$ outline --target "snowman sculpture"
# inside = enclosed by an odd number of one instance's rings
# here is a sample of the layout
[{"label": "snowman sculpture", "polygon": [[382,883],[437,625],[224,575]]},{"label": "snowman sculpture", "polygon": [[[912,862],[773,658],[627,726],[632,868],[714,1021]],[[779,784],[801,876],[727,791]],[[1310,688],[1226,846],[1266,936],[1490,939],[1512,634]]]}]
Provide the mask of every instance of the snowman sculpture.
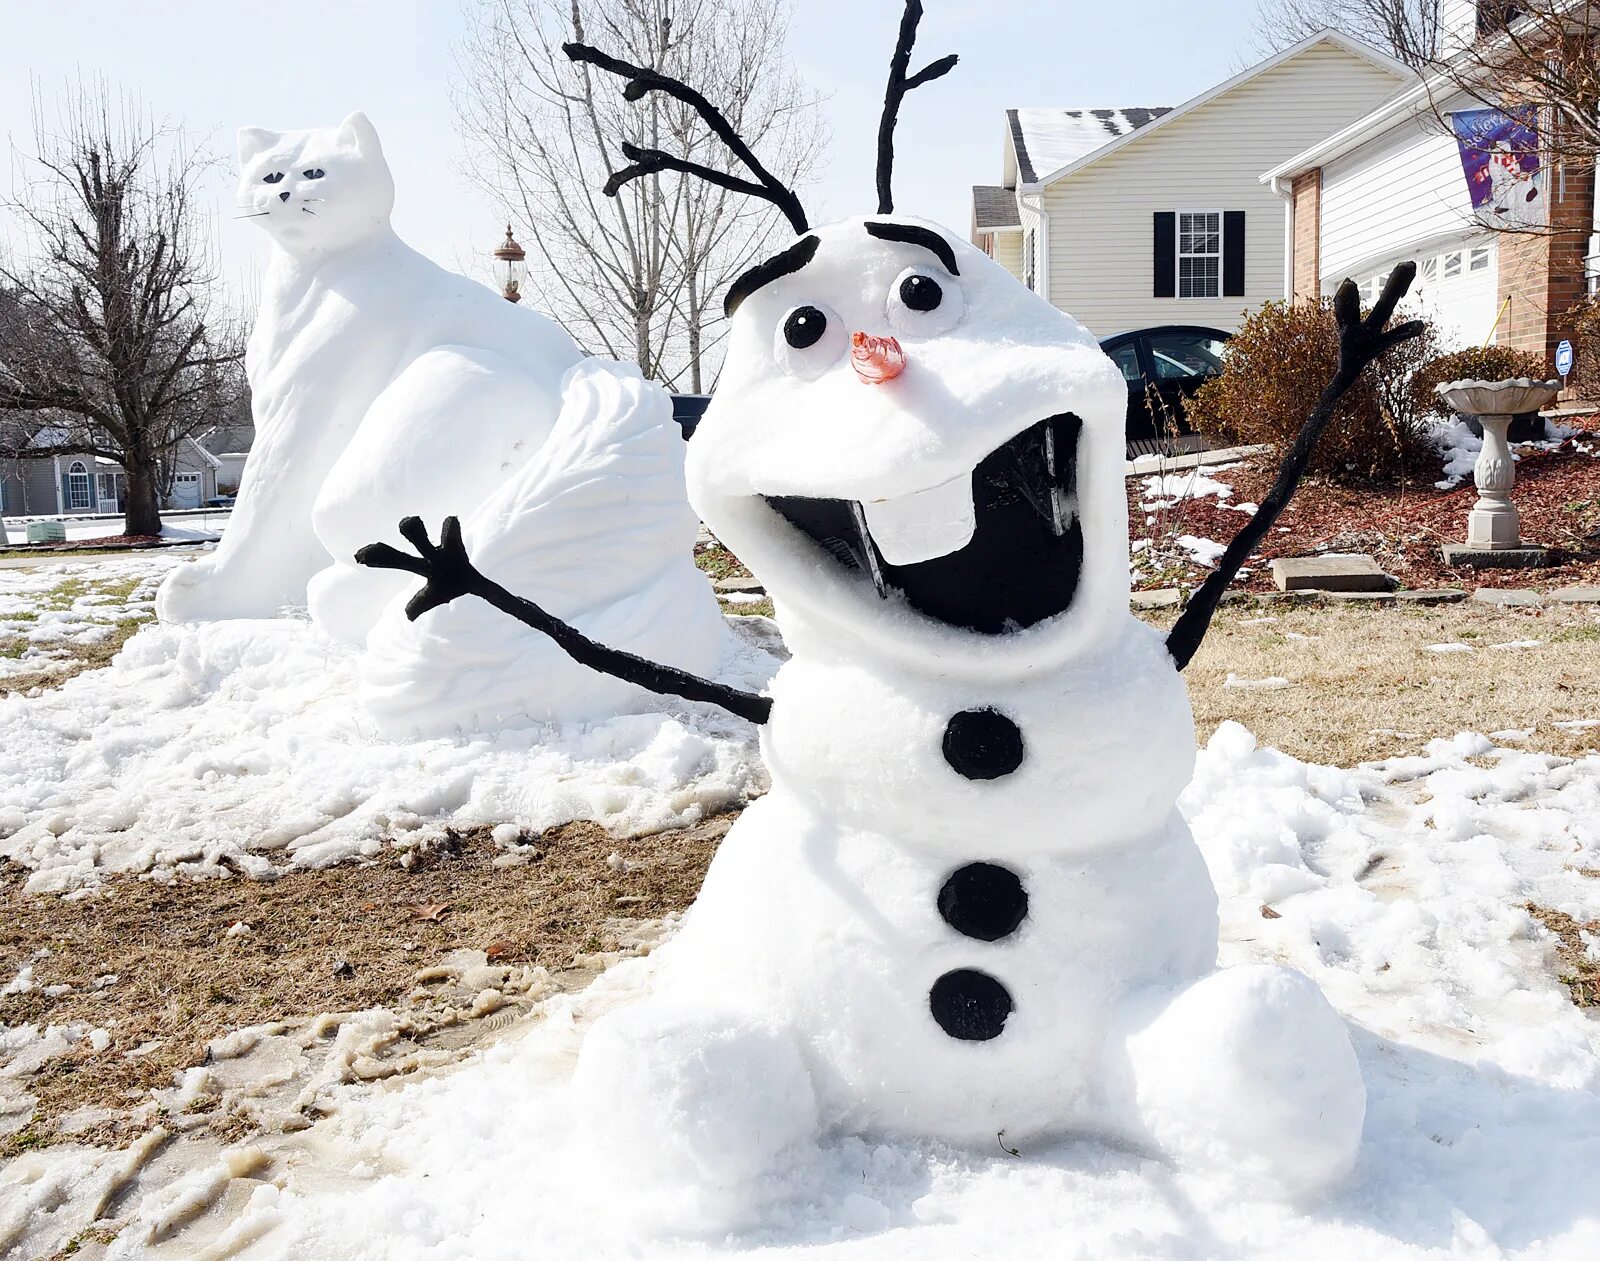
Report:
[{"label": "snowman sculpture", "polygon": [[[1370,361],[1415,329],[1383,330],[1412,273],[1401,267],[1365,321],[1348,281],[1338,297],[1341,363],[1268,496],[1166,638],[1129,615],[1122,378],[1085,330],[964,241],[928,222],[893,213],[890,183],[894,118],[903,93],[949,70],[953,56],[907,74],[921,4],[908,0],[880,137],[878,214],[817,228],[708,103],[684,84],[575,44],[568,56],[627,78],[629,99],[661,90],[699,109],[753,175],[739,186],[782,207],[798,239],[731,286],[729,349],[722,382],[689,448],[688,492],[703,520],[766,584],[792,656],[760,697],[603,647],[477,572],[451,519],[436,546],[415,517],[401,527],[418,555],[374,544],[360,560],[424,576],[411,616],[470,594],[543,631],[583,663],[662,692],[719,704],[757,723],[773,786],[732,827],[679,934],[663,950],[652,996],[601,1018],[587,1036],[575,1074],[585,1124],[641,1175],[681,1188],[690,1214],[755,1203],[784,1164],[824,1133],[899,1134],[987,1147],[1084,1132],[1237,1173],[1277,1193],[1299,1196],[1342,1176],[1357,1155],[1366,1095],[1346,1029],[1319,991],[1301,975],[1273,965],[1217,969],[1218,903],[1201,856],[1175,803],[1195,759],[1192,719],[1181,677],[1228,582],[1282,509],[1338,399]],[[607,186],[683,163],[629,146],[630,165]]]}]

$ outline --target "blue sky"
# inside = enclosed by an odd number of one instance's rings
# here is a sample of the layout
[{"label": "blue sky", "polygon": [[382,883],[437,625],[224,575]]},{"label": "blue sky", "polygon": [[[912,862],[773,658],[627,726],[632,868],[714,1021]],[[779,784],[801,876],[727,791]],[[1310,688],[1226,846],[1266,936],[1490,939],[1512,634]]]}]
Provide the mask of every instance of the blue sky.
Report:
[{"label": "blue sky", "polygon": [[[72,75],[98,76],[139,93],[157,115],[183,121],[230,157],[237,126],[300,127],[336,122],[352,109],[365,109],[379,129],[400,187],[395,225],[409,242],[446,265],[459,265],[494,248],[497,212],[459,172],[462,155],[453,133],[448,92],[461,0],[0,0],[0,132],[23,144],[29,133],[31,83],[48,98]],[[927,0],[916,65],[953,50],[962,62],[950,76],[911,95],[902,114],[897,147],[896,207],[966,230],[968,185],[999,177],[1004,108],[1021,105],[1113,106],[1177,104],[1248,65],[1255,0],[1124,0],[1120,3],[1049,0]],[[833,140],[825,171],[806,201],[815,222],[871,209],[875,137],[888,59],[901,7],[899,0],[796,0],[790,44],[799,76],[820,93]],[[218,180],[216,192],[226,265],[237,282],[265,263],[265,246],[247,222],[230,221],[231,180]]]}]

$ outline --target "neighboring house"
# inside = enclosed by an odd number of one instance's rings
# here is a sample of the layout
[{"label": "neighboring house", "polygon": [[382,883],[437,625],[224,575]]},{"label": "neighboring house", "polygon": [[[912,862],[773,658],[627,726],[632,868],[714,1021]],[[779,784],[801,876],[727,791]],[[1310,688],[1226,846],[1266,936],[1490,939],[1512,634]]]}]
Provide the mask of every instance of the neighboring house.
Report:
[{"label": "neighboring house", "polygon": [[1126,329],[1172,322],[1234,329],[1246,308],[1283,295],[1287,256],[1282,203],[1259,174],[1364,114],[1415,77],[1397,60],[1330,30],[1310,37],[1176,108],[1078,109],[1020,109],[1007,111],[1002,184],[973,189],[972,239],[1031,287],[1102,337]]},{"label": "neighboring house", "polygon": [[228,494],[237,491],[254,437],[254,427],[246,407],[242,423],[217,426],[199,437],[200,444],[220,462],[215,476],[218,492]]},{"label": "neighboring house", "polygon": [[[66,514],[117,514],[123,512],[127,478],[119,462],[91,455],[29,456],[28,448],[51,445],[58,440],[48,429],[31,434],[9,421],[0,421],[0,448],[17,453],[0,459],[0,512],[7,516],[32,516]],[[173,488],[161,505],[167,509],[199,508],[216,495],[221,461],[192,438],[185,438],[178,448]]]},{"label": "neighboring house", "polygon": [[[1457,140],[1443,120],[1457,109],[1482,109],[1484,102],[1461,95],[1442,76],[1406,87],[1342,129],[1334,129],[1306,149],[1265,169],[1261,181],[1284,197],[1285,235],[1293,241],[1292,268],[1284,293],[1299,298],[1331,294],[1345,276],[1355,279],[1370,302],[1396,263],[1414,259],[1419,269],[1412,295],[1454,346],[1497,343],[1549,355],[1563,335],[1562,314],[1587,293],[1586,266],[1595,214],[1593,171],[1560,166],[1542,177],[1551,231],[1513,235],[1484,226],[1474,214]],[[1472,0],[1444,0],[1441,6],[1441,43],[1448,49],[1479,37],[1479,6]]]}]

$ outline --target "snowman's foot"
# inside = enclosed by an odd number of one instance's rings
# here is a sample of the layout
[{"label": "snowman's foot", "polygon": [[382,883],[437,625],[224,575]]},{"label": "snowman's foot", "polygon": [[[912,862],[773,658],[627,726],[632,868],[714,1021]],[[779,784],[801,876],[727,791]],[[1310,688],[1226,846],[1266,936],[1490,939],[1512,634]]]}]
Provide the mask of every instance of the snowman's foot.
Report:
[{"label": "snowman's foot", "polygon": [[576,1124],[587,1147],[603,1160],[607,1175],[625,1184],[628,1208],[652,1225],[676,1232],[716,1233],[760,1223],[763,1206],[791,1193],[817,1137],[818,1113],[811,1080],[794,1040],[733,1014],[649,1000],[602,1017],[585,1038],[573,1080]]},{"label": "snowman's foot", "polygon": [[1127,1040],[1128,1056],[1139,1119],[1148,1136],[1183,1165],[1220,1172],[1268,1194],[1299,1198],[1332,1184],[1348,1172],[1357,1156],[1365,1109],[1365,1091],[1355,1055],[1343,1023],[1317,987],[1301,974],[1280,967],[1261,965],[1223,969],[1192,984]]}]

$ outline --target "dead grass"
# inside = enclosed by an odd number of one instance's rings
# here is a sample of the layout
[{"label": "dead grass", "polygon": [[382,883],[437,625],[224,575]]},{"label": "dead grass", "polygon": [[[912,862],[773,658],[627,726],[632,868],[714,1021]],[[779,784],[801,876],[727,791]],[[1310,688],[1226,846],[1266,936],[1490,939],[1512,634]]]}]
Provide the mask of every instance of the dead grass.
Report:
[{"label": "dead grass", "polygon": [[[0,998],[0,1025],[83,1023],[109,1030],[115,1042],[107,1053],[85,1050],[50,1060],[23,1085],[39,1102],[30,1126],[0,1141],[0,1159],[55,1139],[53,1121],[83,1106],[124,1107],[171,1083],[175,1071],[202,1061],[208,1042],[234,1029],[284,1016],[397,1004],[410,989],[415,971],[453,949],[485,949],[498,964],[539,963],[555,971],[578,955],[616,948],[604,925],[609,919],[652,919],[688,906],[731,815],[686,831],[620,842],[592,823],[571,823],[530,839],[527,866],[494,867],[499,851],[482,828],[449,837],[408,868],[394,848],[370,864],[291,874],[275,882],[210,881],[163,884],[135,878],[113,879],[97,896],[73,902],[23,893],[24,870],[0,865],[0,976],[10,977],[31,960],[35,968],[33,992]],[[112,1141],[126,1136],[113,1132],[77,1136],[77,1141]],[[162,1045],[133,1059],[125,1052],[158,1040]],[[252,925],[247,935],[226,935],[237,921]],[[52,999],[43,988],[60,984],[72,989]],[[627,860],[623,871],[607,861],[614,852]],[[96,979],[115,974],[115,983],[96,989]]]},{"label": "dead grass", "polygon": [[1588,957],[1581,933],[1600,934],[1600,921],[1580,923],[1564,912],[1530,902],[1524,908],[1557,938],[1556,952],[1561,970],[1557,977],[1568,989],[1574,1004],[1582,1008],[1600,1008],[1600,966]]},{"label": "dead grass", "polygon": [[[1555,723],[1600,718],[1600,612],[1586,605],[1503,610],[1470,603],[1432,608],[1317,605],[1226,605],[1186,674],[1202,744],[1223,720],[1234,719],[1249,727],[1260,740],[1301,759],[1343,766],[1418,751],[1425,741],[1471,729],[1480,732],[1534,728],[1529,739],[1514,746],[1572,757],[1600,750],[1600,727],[1570,730]],[[1239,680],[1288,679],[1290,687],[1271,689],[1225,686],[1230,673]],[[1472,652],[1434,653],[1426,647],[1443,643],[1468,643]],[[1493,644],[1540,639],[1540,648],[1496,649]],[[1147,619],[1169,627],[1174,614],[1163,610]]]}]

